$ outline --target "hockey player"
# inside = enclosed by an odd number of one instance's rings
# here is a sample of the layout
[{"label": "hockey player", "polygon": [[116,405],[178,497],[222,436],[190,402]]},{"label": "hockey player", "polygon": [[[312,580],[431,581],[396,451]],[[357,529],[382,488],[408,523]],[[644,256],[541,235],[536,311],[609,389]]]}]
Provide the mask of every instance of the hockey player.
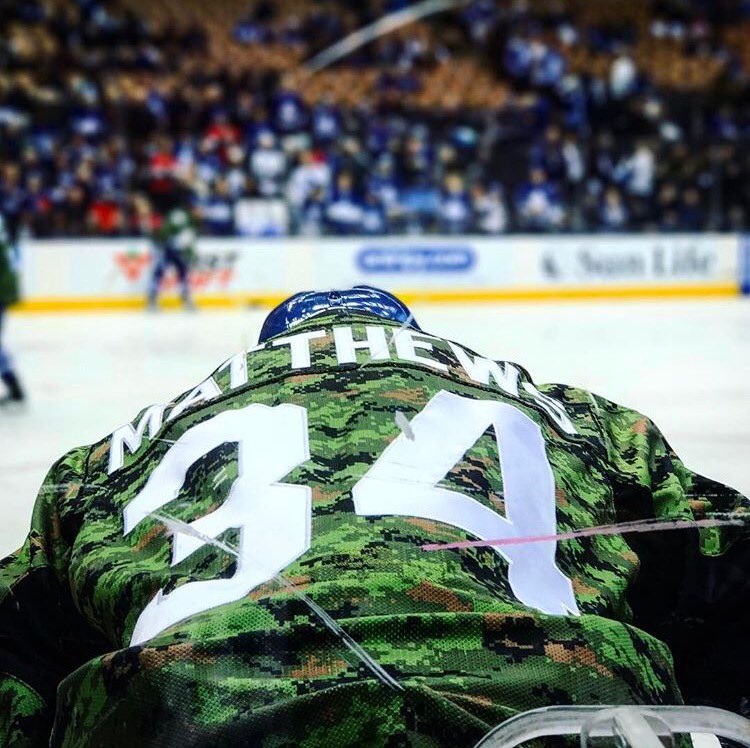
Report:
[{"label": "hockey player", "polygon": [[192,257],[194,255],[197,233],[189,212],[182,208],[174,208],[166,216],[161,225],[153,234],[153,242],[155,253],[155,259],[148,294],[148,305],[151,310],[157,310],[159,288],[165,272],[170,266],[174,267],[178,275],[181,291],[181,296],[184,307],[193,311],[194,307],[191,297],[189,283],[189,269]]},{"label": "hockey player", "polygon": [[[348,291],[298,294],[268,315],[257,346],[228,360],[201,384],[165,405],[154,405],[95,445],[73,450],[53,466],[39,494],[27,543],[0,564],[0,744],[69,746],[471,746],[496,724],[519,711],[552,704],[679,704],[684,699],[737,709],[749,694],[750,550],[748,499],[685,468],[650,419],[587,392],[562,385],[535,385],[522,366],[485,359],[461,345],[423,333],[403,303],[385,292],[360,286]],[[704,527],[656,533],[583,535],[600,526],[637,521]],[[466,548],[466,543],[491,540],[505,544]]]},{"label": "hockey player", "polygon": [[13,268],[11,253],[12,249],[10,240],[7,234],[2,216],[0,216],[0,377],[7,389],[7,394],[0,396],[0,407],[5,407],[21,404],[24,400],[24,393],[20,382],[9,355],[2,345],[3,320],[8,307],[18,301],[18,285],[16,275]]}]

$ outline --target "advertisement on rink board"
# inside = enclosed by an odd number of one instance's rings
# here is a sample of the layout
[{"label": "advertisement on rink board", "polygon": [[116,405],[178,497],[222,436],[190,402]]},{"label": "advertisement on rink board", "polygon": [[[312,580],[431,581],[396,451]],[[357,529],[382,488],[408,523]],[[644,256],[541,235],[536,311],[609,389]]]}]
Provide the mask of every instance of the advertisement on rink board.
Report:
[{"label": "advertisement on rink board", "polygon": [[738,241],[737,236],[712,234],[686,235],[601,236],[538,238],[534,240],[529,253],[525,253],[522,246],[515,247],[519,258],[526,257],[531,262],[519,275],[528,277],[531,283],[576,285],[589,286],[628,284],[678,285],[696,283],[737,283]]},{"label": "advertisement on rink board", "polygon": [[524,290],[553,292],[559,288],[585,290],[643,287],[645,292],[657,288],[706,286],[710,289],[738,285],[738,238],[734,235],[603,235],[557,236],[534,235],[497,238],[465,238],[411,241],[403,238],[355,243],[325,242],[316,250],[324,277],[340,280],[339,286],[357,281],[403,289],[455,288],[507,292]]},{"label": "advertisement on rink board", "polygon": [[[305,288],[343,288],[362,283],[388,288],[416,300],[479,300],[631,295],[739,293],[741,287],[750,285],[750,239],[736,235],[526,235],[494,238],[474,237],[423,237],[280,239],[200,239],[192,264],[191,283],[197,299],[220,306],[256,302],[272,302]],[[29,241],[22,247],[22,281],[26,308],[126,307],[138,305],[145,295],[153,262],[153,250],[147,239]],[[164,280],[166,294],[177,293],[176,278],[168,272]]]},{"label": "advertisement on rink board", "polygon": [[[153,249],[148,239],[83,239],[76,241],[67,240],[31,241],[23,245],[21,255],[22,288],[26,305],[43,304],[47,300],[73,305],[112,306],[121,301],[124,306],[145,296],[154,261]],[[243,239],[216,239],[206,238],[201,240],[191,263],[190,282],[196,297],[238,298],[245,294],[268,289],[283,292],[283,280],[286,274],[285,255],[269,243],[260,251]],[[163,281],[167,295],[173,289],[177,293],[177,279],[173,272],[167,272]]]}]

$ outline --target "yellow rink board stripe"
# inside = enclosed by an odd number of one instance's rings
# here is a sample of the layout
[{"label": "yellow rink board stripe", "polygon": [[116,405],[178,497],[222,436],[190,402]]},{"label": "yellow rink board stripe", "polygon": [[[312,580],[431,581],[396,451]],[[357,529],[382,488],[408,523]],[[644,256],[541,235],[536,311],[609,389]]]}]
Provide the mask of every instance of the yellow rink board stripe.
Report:
[{"label": "yellow rink board stripe", "polygon": [[[738,295],[741,291],[736,283],[662,286],[654,285],[627,286],[498,288],[494,289],[462,288],[434,289],[405,289],[396,291],[397,295],[407,303],[465,303],[528,301],[552,301],[597,299],[694,298]],[[145,305],[144,299],[138,296],[116,297],[59,297],[29,298],[13,308],[17,312],[26,313],[43,312],[129,310],[142,309]],[[272,306],[284,300],[286,295],[277,293],[252,293],[196,296],[196,304],[202,308],[234,308],[246,306]],[[164,308],[178,308],[181,301],[176,297],[165,297],[161,303]]]}]

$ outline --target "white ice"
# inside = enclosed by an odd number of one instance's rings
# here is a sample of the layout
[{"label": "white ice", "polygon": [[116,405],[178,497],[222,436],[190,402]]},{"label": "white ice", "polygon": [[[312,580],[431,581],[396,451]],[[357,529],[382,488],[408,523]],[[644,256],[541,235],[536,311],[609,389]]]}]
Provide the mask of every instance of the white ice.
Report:
[{"label": "white ice", "polygon": [[[691,468],[750,493],[750,301],[738,300],[707,301],[415,306],[415,313],[424,330],[462,342],[488,356],[515,361],[528,368],[537,382],[555,381],[579,385],[648,414],[660,426],[676,450]],[[233,353],[254,344],[265,311],[238,310],[234,312],[168,313],[152,315],[141,313],[18,315],[7,318],[7,341],[31,394],[30,405],[24,414],[0,414],[0,557],[20,544],[28,528],[35,494],[50,464],[69,448],[95,441],[131,419],[143,406],[168,400],[198,382]]]}]

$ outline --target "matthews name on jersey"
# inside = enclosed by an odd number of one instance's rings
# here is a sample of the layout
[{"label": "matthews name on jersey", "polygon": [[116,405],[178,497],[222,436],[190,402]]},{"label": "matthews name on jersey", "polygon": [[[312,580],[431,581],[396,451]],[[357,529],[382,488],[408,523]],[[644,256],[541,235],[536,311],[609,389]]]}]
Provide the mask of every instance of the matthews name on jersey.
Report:
[{"label": "matthews name on jersey", "polygon": [[[24,547],[0,563],[0,744],[57,745],[468,746],[517,711],[558,703],[681,703],[683,698],[738,709],[747,692],[750,557],[747,530],[735,527],[557,540],[559,533],[632,520],[748,517],[750,506],[743,496],[686,469],[648,418],[582,390],[560,385],[535,385],[522,366],[485,359],[461,345],[370,314],[333,309],[301,322],[228,360],[195,388],[169,403],[153,405],[95,445],[74,450],[52,467],[39,495]],[[423,546],[469,540],[532,537],[538,542],[432,551]]]}]

